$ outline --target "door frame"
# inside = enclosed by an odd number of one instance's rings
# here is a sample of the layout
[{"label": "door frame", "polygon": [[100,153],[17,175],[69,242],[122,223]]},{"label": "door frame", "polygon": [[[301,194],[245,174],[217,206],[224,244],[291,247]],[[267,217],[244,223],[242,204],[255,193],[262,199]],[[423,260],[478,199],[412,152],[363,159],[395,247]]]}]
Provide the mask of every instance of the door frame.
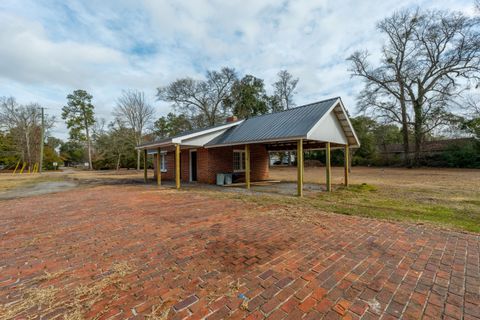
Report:
[{"label": "door frame", "polygon": [[[198,181],[198,154],[197,149],[189,149],[189,182],[194,182]],[[193,181],[192,178],[192,170],[193,166],[192,159],[192,152],[196,152],[196,166],[197,180]]]}]

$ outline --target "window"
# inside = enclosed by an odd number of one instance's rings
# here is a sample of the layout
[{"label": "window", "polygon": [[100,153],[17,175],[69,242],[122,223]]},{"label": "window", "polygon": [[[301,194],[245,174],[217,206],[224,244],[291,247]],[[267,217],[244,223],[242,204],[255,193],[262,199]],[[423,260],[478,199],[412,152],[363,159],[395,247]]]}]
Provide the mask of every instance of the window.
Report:
[{"label": "window", "polygon": [[166,153],[163,152],[159,155],[161,156],[160,160],[161,164],[160,168],[161,170],[161,172],[167,172],[166,154]]},{"label": "window", "polygon": [[233,155],[233,168],[235,172],[241,172],[245,171],[245,151],[239,150],[234,150]]}]

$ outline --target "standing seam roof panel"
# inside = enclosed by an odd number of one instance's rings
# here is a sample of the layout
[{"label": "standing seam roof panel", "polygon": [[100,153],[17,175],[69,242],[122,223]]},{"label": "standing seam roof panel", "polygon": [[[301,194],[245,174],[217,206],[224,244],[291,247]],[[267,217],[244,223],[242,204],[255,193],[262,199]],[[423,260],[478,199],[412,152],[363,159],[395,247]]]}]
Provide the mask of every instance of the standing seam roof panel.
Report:
[{"label": "standing seam roof panel", "polygon": [[335,98],[295,108],[280,112],[263,115],[247,119],[239,125],[228,129],[225,133],[209,142],[206,146],[217,145],[225,145],[239,143],[277,139],[290,138],[306,136],[309,131],[325,114],[339,98]]}]

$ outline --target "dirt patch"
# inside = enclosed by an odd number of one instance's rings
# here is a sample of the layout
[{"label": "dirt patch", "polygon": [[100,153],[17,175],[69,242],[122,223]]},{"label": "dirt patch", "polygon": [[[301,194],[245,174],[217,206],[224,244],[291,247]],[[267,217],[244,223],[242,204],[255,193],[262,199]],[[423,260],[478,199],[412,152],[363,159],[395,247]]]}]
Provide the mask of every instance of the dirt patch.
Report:
[{"label": "dirt patch", "polygon": [[33,196],[45,194],[65,191],[70,190],[77,187],[78,183],[71,181],[47,181],[45,182],[39,182],[32,185],[18,187],[4,192],[0,192],[0,200],[12,199],[17,198],[21,198]]}]

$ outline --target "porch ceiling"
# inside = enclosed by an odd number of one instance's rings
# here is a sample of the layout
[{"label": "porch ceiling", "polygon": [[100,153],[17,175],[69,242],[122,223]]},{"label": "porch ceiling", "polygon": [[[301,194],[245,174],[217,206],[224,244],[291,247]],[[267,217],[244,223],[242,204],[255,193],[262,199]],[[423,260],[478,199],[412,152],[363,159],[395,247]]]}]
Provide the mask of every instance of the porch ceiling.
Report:
[{"label": "porch ceiling", "polygon": [[[281,141],[266,143],[257,143],[265,145],[268,151],[297,151],[297,144],[298,140],[292,140],[290,141]],[[303,150],[321,150],[326,148],[326,142],[311,140],[303,139]],[[175,146],[173,144],[161,147],[160,146],[162,152],[171,152],[175,150]],[[345,146],[342,144],[330,143],[332,149],[343,149]],[[180,145],[181,149],[187,149],[198,148],[197,146]],[[157,152],[157,148],[148,148],[148,154],[154,154]],[[227,146],[220,146],[218,147],[211,147],[212,149],[217,148],[223,148]],[[239,147],[244,145],[235,145]],[[253,145],[256,143],[251,143],[249,144]]]},{"label": "porch ceiling", "polygon": [[[297,151],[297,141],[295,140],[293,141],[284,141],[265,144],[268,151]],[[325,149],[327,142],[318,141],[314,140],[303,140],[303,150],[318,150]],[[331,149],[340,148],[344,148],[345,146],[341,144],[330,143]]]}]

